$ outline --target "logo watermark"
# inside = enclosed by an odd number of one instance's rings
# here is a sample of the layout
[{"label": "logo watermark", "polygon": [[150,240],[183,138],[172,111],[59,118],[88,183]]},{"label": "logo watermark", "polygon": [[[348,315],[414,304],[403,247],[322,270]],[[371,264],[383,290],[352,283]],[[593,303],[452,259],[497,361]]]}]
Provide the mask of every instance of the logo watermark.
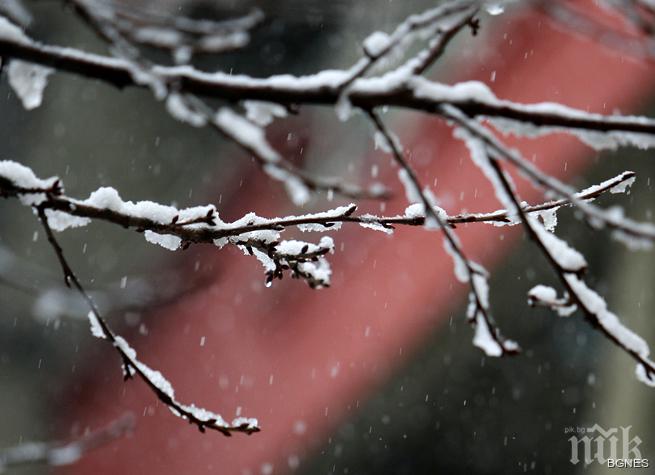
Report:
[{"label": "logo watermark", "polygon": [[632,426],[606,429],[595,423],[592,427],[566,427],[563,433],[572,435],[568,438],[571,449],[571,455],[570,462],[575,465],[582,462],[586,465],[596,462],[611,468],[649,468],[649,459],[643,457],[639,448],[642,442],[641,438],[630,434]]}]

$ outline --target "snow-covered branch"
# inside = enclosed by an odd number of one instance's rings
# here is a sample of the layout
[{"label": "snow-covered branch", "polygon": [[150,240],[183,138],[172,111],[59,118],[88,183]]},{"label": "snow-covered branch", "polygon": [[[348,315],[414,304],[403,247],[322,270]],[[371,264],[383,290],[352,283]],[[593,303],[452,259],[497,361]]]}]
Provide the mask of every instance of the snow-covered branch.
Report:
[{"label": "snow-covered branch", "polygon": [[88,452],[106,445],[117,439],[124,437],[132,431],[135,424],[133,415],[128,413],[104,427],[84,435],[78,439],[68,443],[26,442],[14,447],[0,450],[0,473],[4,473],[8,469],[20,466],[35,464],[45,464],[51,466],[63,466],[75,463]]},{"label": "snow-covered branch", "polygon": [[365,56],[350,68],[347,75],[338,86],[340,93],[346,91],[353,82],[378,67],[384,66],[384,62],[392,62],[391,56],[402,56],[409,47],[415,40],[430,38],[428,47],[420,52],[412,61],[411,71],[415,74],[421,74],[439,57],[452,37],[468,23],[474,29],[476,24],[473,20],[479,9],[479,2],[474,0],[450,1],[419,14],[411,15],[404,21],[390,35],[379,31],[371,34],[364,41],[362,47]]},{"label": "snow-covered branch", "polygon": [[[357,206],[353,204],[315,213],[274,218],[266,218],[250,213],[233,222],[223,222],[213,204],[181,209],[148,201],[132,202],[123,200],[115,189],[106,187],[95,190],[85,201],[65,196],[61,181],[55,177],[44,179],[37,178],[31,169],[12,161],[0,161],[0,196],[18,198],[23,204],[44,210],[50,227],[56,231],[85,226],[93,220],[107,221],[143,233],[146,240],[171,250],[183,249],[192,244],[205,243],[218,246],[233,245],[258,259],[265,268],[268,283],[283,276],[283,271],[288,271],[294,277],[304,278],[312,288],[329,286],[331,269],[324,256],[333,251],[333,240],[326,236],[317,243],[294,240],[281,240],[281,232],[294,227],[304,232],[338,231],[343,223],[353,223],[365,228],[391,233],[396,225],[422,226],[426,224],[425,206],[421,203],[410,204],[402,215],[378,216],[367,214],[356,214]],[[449,216],[433,203],[431,210],[437,212],[447,229],[466,223],[491,223],[497,225],[510,225],[518,223],[505,209],[487,213],[466,213]],[[626,172],[575,195],[580,200],[592,200],[604,193],[624,189],[634,178],[634,172]],[[537,215],[544,219],[555,219],[558,208],[570,204],[569,200],[554,200],[535,205],[524,205],[525,212]],[[429,212],[427,221],[432,220]]]},{"label": "snow-covered branch", "polygon": [[[189,65],[171,67],[152,63],[143,59],[120,30],[123,7],[106,4],[104,9],[92,10],[88,4],[92,0],[75,0],[78,11],[86,12],[83,16],[113,48],[118,57],[113,58],[55,46],[44,45],[30,38],[18,27],[5,20],[0,20],[0,56],[15,59],[10,64],[10,81],[27,107],[38,107],[51,70],[66,71],[111,83],[119,87],[127,86],[152,87],[158,97],[165,97],[168,111],[176,118],[195,126],[209,125],[253,156],[269,176],[284,183],[295,203],[305,204],[311,191],[325,191],[357,199],[387,197],[387,190],[379,184],[364,188],[331,178],[312,177],[287,161],[267,142],[263,128],[277,112],[303,105],[337,105],[337,109],[348,111],[354,108],[365,110],[383,106],[395,106],[440,115],[441,105],[453,105],[470,117],[487,118],[504,131],[537,134],[566,130],[594,147],[614,147],[627,144],[643,147],[652,146],[655,121],[643,118],[593,114],[550,103],[526,105],[499,99],[481,82],[467,82],[450,86],[420,77],[430,64],[439,57],[453,36],[467,24],[476,32],[480,21],[475,19],[479,6],[478,1],[454,1],[410,17],[390,35],[380,32],[370,35],[364,43],[365,56],[349,70],[323,71],[314,75],[299,77],[288,75],[257,79],[242,75],[200,71]],[[392,56],[403,53],[415,39],[429,39],[426,48],[400,66],[382,75],[363,77]],[[232,108],[224,107],[215,113],[199,97],[210,97],[241,103],[248,113],[246,118]],[[263,123],[256,118],[268,117]],[[245,26],[254,26],[252,19]]]},{"label": "snow-covered branch", "polygon": [[[480,25],[482,0],[453,0],[409,17],[390,33],[374,32],[362,42],[363,57],[346,70],[326,70],[305,76],[282,75],[260,78],[223,72],[203,72],[190,64],[195,53],[218,53],[243,46],[261,19],[260,11],[225,23],[166,17],[125,5],[96,0],[65,0],[108,47],[112,56],[93,54],[77,49],[45,44],[27,35],[22,26],[31,21],[19,0],[0,5],[0,27],[0,55],[7,65],[9,83],[28,110],[40,106],[49,75],[59,72],[71,73],[123,88],[129,86],[149,89],[173,118],[195,127],[208,127],[233,142],[253,158],[270,177],[284,184],[295,205],[305,205],[313,192],[335,193],[356,200],[388,197],[388,190],[378,182],[367,187],[344,183],[342,179],[311,176],[282,156],[266,138],[266,126],[302,106],[332,106],[342,121],[359,111],[372,123],[378,141],[391,154],[407,196],[408,205],[402,214],[378,216],[358,213],[356,203],[314,213],[265,218],[251,212],[233,222],[224,222],[214,204],[182,209],[149,201],[124,201],[114,188],[99,188],[84,200],[67,196],[59,178],[39,179],[32,170],[14,162],[0,161],[0,197],[15,198],[35,210],[64,273],[66,285],[74,287],[90,307],[88,316],[93,335],[111,344],[121,358],[126,378],[135,376],[143,380],[157,398],[175,414],[205,431],[254,433],[260,430],[255,419],[237,418],[229,423],[216,413],[180,402],[167,378],[138,359],[136,351],[108,326],[94,301],[73,272],[54,232],[84,226],[98,219],[143,233],[147,241],[175,251],[201,242],[221,248],[231,245],[256,258],[264,268],[266,286],[286,275],[304,280],[313,288],[329,287],[332,270],[326,257],[336,248],[332,237],[325,235],[314,241],[282,238],[284,231],[337,232],[345,222],[389,234],[399,225],[420,226],[443,234],[445,250],[453,257],[456,278],[469,286],[468,319],[476,331],[472,342],[491,357],[517,353],[520,346],[502,335],[492,318],[487,270],[469,258],[454,229],[463,223],[522,224],[556,273],[564,291],[561,297],[554,288],[538,285],[528,293],[529,304],[548,306],[564,317],[580,309],[588,321],[636,361],[638,379],[655,386],[655,369],[647,343],[620,323],[604,301],[583,279],[587,264],[585,257],[554,234],[559,208],[574,205],[594,228],[608,227],[614,235],[634,247],[648,247],[655,238],[655,225],[627,219],[618,208],[604,209],[592,202],[602,194],[626,192],[636,177],[629,171],[579,192],[546,173],[511,149],[487,125],[502,133],[529,136],[565,132],[598,150],[630,145],[645,148],[655,147],[655,120],[643,117],[595,114],[553,103],[523,104],[500,98],[485,84],[473,81],[448,85],[423,76],[458,33],[468,29],[475,35]],[[430,114],[443,118],[468,147],[471,158],[491,183],[503,209],[489,213],[447,214],[429,188],[423,188],[398,139],[379,113],[389,107]],[[534,206],[522,202],[504,167],[508,163],[554,199]],[[148,47],[169,51],[178,65],[159,64],[147,56]]]},{"label": "snow-covered branch", "polygon": [[[642,117],[594,114],[553,103],[545,103],[526,105],[497,98],[489,88],[482,83],[473,81],[460,83],[452,86],[429,80],[413,73],[410,68],[400,67],[380,76],[359,78],[349,87],[348,98],[353,107],[368,110],[375,107],[392,106],[438,114],[442,104],[453,105],[470,117],[487,117],[540,128],[541,132],[564,130],[575,132],[589,143],[604,135],[584,135],[586,131],[603,133],[615,145],[652,146],[655,121]],[[305,105],[336,105],[340,100],[343,86],[353,74],[350,70],[328,70],[307,76],[283,75],[260,79],[242,75],[219,72],[203,72],[191,66],[168,66],[156,65],[151,72],[168,84],[175,84],[179,91],[206,97],[218,98],[233,102],[255,100],[290,106]],[[0,56],[17,59],[107,82],[118,87],[133,86],[144,87],[133,78],[132,66],[128,60],[87,53],[75,49],[42,44],[30,38],[16,26],[5,20],[0,23]]]},{"label": "snow-covered branch", "polygon": [[33,203],[48,240],[60,264],[64,277],[65,284],[77,290],[87,303],[90,309],[88,316],[92,335],[110,343],[120,357],[123,365],[124,378],[128,379],[138,376],[150,389],[160,401],[164,404],[177,416],[196,426],[202,433],[208,429],[217,431],[228,437],[234,432],[241,432],[249,435],[260,431],[257,419],[252,418],[238,417],[229,422],[225,420],[218,414],[192,404],[185,404],[176,399],[174,390],[170,382],[158,371],[151,368],[137,358],[137,353],[127,342],[124,338],[116,334],[110,327],[108,323],[101,315],[93,299],[82,285],[65,257],[63,250],[55,237],[45,209],[37,203]]},{"label": "snow-covered branch", "polygon": [[[308,231],[311,224],[319,224],[323,230],[335,228],[338,220],[347,217],[355,211],[355,205],[344,206],[322,213],[289,217],[285,219],[266,219],[251,213],[232,223],[222,222],[214,205],[210,205],[181,209],[148,201],[133,202],[123,201],[115,188],[99,188],[85,200],[75,200],[65,196],[59,179],[54,177],[46,180],[38,179],[31,170],[15,162],[3,161],[0,165],[0,188],[2,195],[19,197],[23,203],[42,211],[52,229],[62,231],[68,228],[84,226],[90,223],[92,219],[101,219],[143,232],[146,240],[171,250],[185,248],[194,243],[211,243],[221,248],[228,244],[236,246],[248,254],[253,255],[265,266],[268,284],[276,277],[281,278],[286,269],[294,277],[304,278],[312,288],[329,286],[331,269],[324,255],[333,251],[333,241],[326,235],[317,243],[294,240],[280,240],[280,232],[291,225]],[[367,217],[361,217],[362,223],[368,223]]]},{"label": "snow-covered branch", "polygon": [[481,265],[471,260],[467,257],[457,236],[448,224],[446,213],[437,206],[435,198],[431,191],[422,187],[415,172],[405,159],[402,149],[397,139],[393,136],[380,117],[374,110],[369,110],[367,114],[378,133],[384,138],[396,164],[400,167],[399,176],[405,187],[407,198],[410,203],[418,204],[425,215],[425,228],[429,230],[440,229],[444,234],[444,246],[453,259],[455,267],[455,275],[461,282],[469,284],[469,304],[467,315],[469,321],[475,329],[474,344],[479,347],[489,356],[499,356],[507,354],[514,354],[520,351],[517,343],[504,337],[496,325],[490,312],[489,303],[489,296],[488,273]]},{"label": "snow-covered branch", "polygon": [[112,28],[132,44],[140,46],[145,46],[169,52],[176,63],[187,64],[195,54],[217,54],[239,49],[247,45],[250,39],[250,32],[263,22],[264,15],[261,10],[255,9],[242,17],[221,21],[199,20],[177,15],[167,15],[143,9],[120,2],[101,0],[65,0],[66,3],[72,4],[83,20],[103,23],[105,28]]},{"label": "snow-covered branch", "polygon": [[[605,210],[587,201],[580,199],[572,188],[554,177],[544,173],[530,161],[523,158],[518,152],[507,147],[486,128],[477,122],[466,118],[464,114],[456,108],[451,106],[441,107],[447,117],[474,135],[499,157],[517,167],[520,172],[537,186],[557,196],[567,200],[580,209],[591,226],[597,228],[607,227],[613,230],[613,236],[632,248],[650,248],[655,237],[655,225],[647,222],[637,222],[624,216],[623,212],[619,207]],[[614,189],[620,192],[625,190],[622,185]],[[629,186],[633,181],[629,181],[625,186]]]},{"label": "snow-covered branch", "polygon": [[607,10],[614,10],[622,21],[608,22],[599,18],[594,9],[580,3],[545,0],[536,0],[535,5],[557,27],[575,32],[586,36],[598,44],[602,44],[622,54],[643,61],[653,62],[655,58],[653,53],[655,44],[655,4],[650,0],[601,0],[596,7]]},{"label": "snow-covered branch", "polygon": [[[529,237],[535,242],[551,265],[566,290],[566,297],[558,298],[554,289],[539,285],[532,289],[529,294],[529,301],[550,307],[561,316],[568,316],[578,307],[590,323],[637,361],[636,374],[639,380],[650,386],[655,386],[655,363],[650,358],[650,348],[644,340],[622,324],[618,317],[608,310],[605,300],[597,293],[589,288],[582,277],[587,268],[587,262],[581,254],[554,234],[554,227],[549,230],[533,216],[526,213],[510,178],[503,170],[499,161],[507,158],[510,152],[504,149],[499,150],[497,144],[493,147],[489,135],[478,125],[469,121],[459,110],[449,106],[444,112],[463,128],[456,129],[455,135],[464,140],[469,148],[473,160],[481,169],[494,186],[499,201],[514,213],[523,224]],[[515,152],[510,153],[522,162],[527,162]]]}]

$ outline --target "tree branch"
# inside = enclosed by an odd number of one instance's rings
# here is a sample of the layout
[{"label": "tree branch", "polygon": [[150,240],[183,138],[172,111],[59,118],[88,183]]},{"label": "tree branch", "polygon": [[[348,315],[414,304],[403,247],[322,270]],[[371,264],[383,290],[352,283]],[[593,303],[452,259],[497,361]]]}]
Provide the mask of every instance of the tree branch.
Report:
[{"label": "tree branch", "polygon": [[[31,170],[16,162],[0,162],[0,197],[17,198],[26,204],[42,210],[58,232],[71,227],[85,226],[95,219],[109,222],[144,233],[147,240],[173,250],[195,243],[206,243],[222,247],[227,244],[236,246],[247,254],[254,255],[265,267],[268,285],[275,278],[283,278],[283,271],[288,271],[294,277],[304,278],[311,287],[329,287],[331,270],[324,256],[333,250],[333,241],[325,236],[318,244],[296,240],[284,241],[280,239],[281,232],[294,226],[304,231],[322,232],[339,229],[342,223],[354,223],[363,227],[391,233],[396,225],[422,226],[431,221],[430,215],[426,221],[424,208],[408,207],[403,215],[383,216],[355,213],[357,207],[353,204],[307,215],[264,218],[251,213],[232,223],[226,223],[221,220],[215,207],[211,205],[180,209],[151,202],[124,202],[113,188],[96,189],[87,200],[77,200],[64,195],[60,180],[56,178],[45,180],[36,178]],[[487,213],[467,213],[449,216],[442,210],[438,212],[444,224],[451,228],[464,223],[493,223],[499,225],[513,225],[517,222],[505,209]],[[577,200],[591,200],[608,191],[624,190],[634,178],[634,172],[626,172],[575,195]],[[555,200],[532,206],[525,205],[525,212],[541,215],[545,212],[554,213],[561,207],[571,203],[567,200]]]},{"label": "tree branch", "polygon": [[[454,105],[469,117],[504,118],[538,127],[565,128],[583,131],[610,132],[628,132],[642,134],[655,134],[655,120],[625,116],[606,116],[549,104],[524,105],[498,99],[482,83],[463,83],[469,87],[447,86],[402,71],[379,77],[358,79],[349,89],[348,99],[353,106],[365,110],[383,106],[393,106],[439,115],[440,106],[446,104]],[[258,79],[246,76],[201,72],[189,66],[176,67],[156,66],[152,70],[165,84],[174,85],[176,90],[200,96],[217,98],[232,102],[251,100],[265,101],[286,105],[336,105],[340,99],[342,83],[351,75],[350,71],[333,71],[298,77],[289,75]],[[83,52],[69,48],[43,45],[28,38],[0,32],[0,56],[19,59],[108,83],[120,88],[128,86],[145,87],[135,81],[128,61]]]},{"label": "tree branch", "polygon": [[62,249],[55,237],[43,207],[37,205],[36,210],[49,242],[60,264],[66,285],[74,287],[86,301],[90,309],[89,318],[93,335],[109,342],[120,356],[124,367],[124,375],[126,379],[131,378],[136,374],[143,381],[161,402],[167,406],[176,415],[194,425],[202,432],[208,429],[217,431],[229,437],[233,432],[242,432],[249,435],[260,430],[256,419],[251,419],[239,417],[228,423],[219,415],[208,410],[191,405],[184,404],[176,400],[172,386],[159,371],[153,370],[137,359],[136,353],[122,337],[115,334],[97,308],[94,301],[81,284],[65,257]]},{"label": "tree branch", "polygon": [[456,275],[461,281],[469,284],[470,292],[470,304],[468,314],[469,321],[476,331],[474,340],[474,344],[482,349],[488,356],[496,356],[516,354],[521,350],[517,343],[504,337],[496,325],[489,311],[487,273],[481,265],[468,259],[454,231],[448,226],[446,218],[436,211],[435,199],[423,189],[416,174],[404,157],[399,144],[386,127],[379,115],[373,110],[366,110],[367,115],[377,130],[385,139],[392,153],[394,160],[406,177],[405,181],[406,191],[410,203],[417,198],[422,205],[427,220],[425,227],[429,229],[437,228],[443,231],[445,239],[445,248],[453,257]]},{"label": "tree branch", "polygon": [[[655,363],[649,359],[650,350],[646,342],[624,326],[616,316],[608,310],[605,301],[596,293],[588,288],[581,276],[588,266],[582,255],[545,229],[539,222],[529,216],[521,205],[521,201],[509,178],[502,169],[496,157],[505,159],[509,152],[501,152],[495,147],[491,147],[487,135],[480,132],[477,124],[471,124],[456,108],[450,107],[443,110],[457,123],[467,127],[460,130],[461,137],[466,141],[477,164],[485,173],[495,186],[497,194],[503,204],[517,214],[531,240],[537,245],[550,264],[567,292],[569,305],[575,305],[582,310],[586,320],[607,338],[637,361],[637,376],[648,385],[655,386]],[[546,304],[561,314],[562,300],[550,299]],[[525,162],[515,151],[511,154]]]},{"label": "tree branch", "polygon": [[41,442],[23,443],[15,447],[0,450],[0,473],[4,473],[6,469],[31,464],[46,464],[52,466],[60,466],[73,464],[88,452],[108,444],[128,434],[133,430],[135,423],[133,414],[127,413],[105,427],[89,433],[76,440],[66,443],[45,443]]}]

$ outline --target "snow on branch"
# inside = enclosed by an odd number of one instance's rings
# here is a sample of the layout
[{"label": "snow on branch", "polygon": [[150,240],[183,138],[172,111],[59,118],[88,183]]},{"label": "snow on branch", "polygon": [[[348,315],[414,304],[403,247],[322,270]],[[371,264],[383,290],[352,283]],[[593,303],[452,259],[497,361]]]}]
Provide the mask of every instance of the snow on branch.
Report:
[{"label": "snow on branch", "polygon": [[76,440],[66,443],[27,442],[14,447],[0,450],[0,473],[5,473],[8,469],[31,464],[44,464],[55,467],[74,464],[88,452],[106,445],[129,434],[133,430],[135,423],[133,414],[127,413],[104,427],[88,433]]},{"label": "snow on branch", "polygon": [[[391,154],[409,203],[403,214],[384,216],[357,213],[356,203],[317,213],[266,218],[250,213],[233,222],[223,222],[213,204],[182,209],[147,201],[124,201],[114,188],[100,188],[83,200],[66,196],[59,178],[38,179],[31,170],[14,162],[0,162],[0,196],[19,200],[36,211],[64,273],[66,283],[76,288],[90,307],[91,334],[109,342],[122,359],[126,377],[140,377],[160,401],[201,430],[212,429],[224,434],[258,432],[257,420],[239,418],[229,423],[215,413],[177,400],[171,385],[160,373],[139,360],[133,347],[112,331],[66,261],[53,233],[101,219],[143,233],[146,240],[171,250],[183,249],[194,243],[209,243],[218,247],[233,246],[256,258],[264,268],[266,286],[286,275],[304,280],[313,288],[329,287],[332,270],[326,257],[335,250],[332,237],[324,235],[317,241],[281,238],[284,231],[293,228],[305,232],[334,232],[347,222],[390,235],[397,225],[421,226],[443,234],[445,250],[452,256],[456,278],[469,286],[468,319],[474,329],[473,343],[491,357],[518,353],[519,345],[503,336],[492,318],[487,270],[468,257],[453,228],[462,223],[521,224],[559,277],[563,292],[539,284],[528,293],[529,304],[548,306],[564,317],[580,309],[587,321],[637,361],[637,378],[655,386],[655,369],[647,343],[622,324],[603,300],[583,279],[588,264],[583,255],[554,234],[559,208],[574,205],[594,228],[609,228],[613,235],[636,249],[651,246],[655,236],[655,225],[627,219],[619,208],[603,209],[592,202],[602,194],[627,192],[636,176],[630,171],[579,192],[532,165],[483,124],[483,120],[500,132],[532,137],[554,132],[571,134],[597,150],[630,145],[646,149],[655,146],[655,120],[646,117],[595,114],[553,103],[522,104],[500,98],[485,84],[473,81],[447,85],[422,76],[440,58],[455,35],[468,29],[474,36],[480,27],[481,6],[494,15],[503,8],[478,0],[453,0],[409,17],[391,33],[375,32],[363,40],[363,57],[346,70],[324,70],[308,76],[278,75],[260,79],[233,73],[200,71],[190,63],[194,53],[225,51],[243,46],[260,20],[258,11],[227,23],[163,17],[152,12],[98,0],[66,0],[109,48],[111,56],[42,43],[24,33],[18,0],[1,10],[15,22],[0,16],[0,57],[9,61],[8,81],[27,109],[39,106],[50,74],[64,71],[119,87],[149,88],[174,118],[195,127],[210,127],[248,152],[268,175],[284,184],[295,205],[305,205],[312,192],[338,193],[354,200],[386,197],[388,191],[379,183],[364,188],[331,178],[312,177],[285,159],[266,139],[266,126],[302,106],[332,106],[342,120],[359,110],[373,125],[376,143]],[[493,186],[503,209],[494,212],[447,215],[430,189],[423,187],[405,156],[400,142],[378,114],[388,107],[437,115],[454,127],[455,136],[466,143],[471,158]],[[535,185],[557,199],[536,205],[523,203],[503,165],[510,164]],[[170,51],[178,65],[158,64],[144,54],[147,47]],[[218,99],[219,105],[210,105],[209,99]]]},{"label": "snow on branch", "polygon": [[[194,94],[181,90],[177,80],[162,74],[159,66],[154,65],[141,54],[123,35],[114,22],[107,20],[116,12],[92,9],[96,1],[75,0],[77,10],[102,40],[109,43],[118,57],[114,59],[98,57],[104,65],[112,64],[125,66],[131,84],[151,88],[156,98],[165,100],[167,111],[176,119],[196,127],[209,126],[253,156],[268,176],[283,183],[295,204],[301,206],[309,200],[311,192],[325,192],[355,199],[385,199],[389,197],[389,191],[379,183],[374,183],[366,188],[346,182],[339,178],[314,176],[298,168],[279,154],[267,141],[263,127],[269,124],[273,116],[284,116],[286,109],[272,103],[257,101],[244,101],[243,106],[248,112],[249,120],[226,106],[215,112]],[[33,109],[39,106],[52,69],[30,62],[15,59],[10,62],[9,73],[10,84],[27,109]],[[31,42],[19,28],[0,17],[0,42],[4,37],[13,38],[24,45]],[[76,52],[88,58],[94,55]]]},{"label": "snow on branch", "polygon": [[[211,205],[180,209],[148,201],[133,202],[123,201],[115,189],[106,187],[96,190],[85,200],[75,200],[64,196],[59,179],[39,180],[30,169],[14,162],[4,161],[0,163],[0,188],[4,196],[18,196],[23,203],[42,210],[51,228],[57,231],[88,225],[92,219],[102,219],[143,232],[146,240],[171,250],[188,247],[192,243],[212,243],[219,247],[231,244],[258,258],[264,265],[269,276],[282,277],[282,270],[289,270],[292,276],[304,278],[312,288],[329,286],[330,268],[323,255],[333,251],[333,245],[329,238],[324,238],[317,244],[306,242],[294,241],[294,245],[280,239],[280,231],[286,227],[277,220],[269,220],[250,213],[233,223],[226,223],[221,220],[215,207]],[[331,219],[346,216],[357,208],[352,205],[317,215],[316,219],[322,219],[327,229]],[[311,224],[316,216],[304,215],[281,221],[287,226]]]},{"label": "snow on branch", "polygon": [[[456,108],[451,106],[445,106],[441,108],[445,115],[454,122],[474,135],[488,147],[492,152],[513,165],[526,177],[537,186],[557,196],[570,202],[582,211],[589,224],[596,228],[608,227],[613,231],[612,235],[631,248],[650,248],[655,237],[655,225],[647,222],[637,222],[624,216],[623,212],[619,207],[605,210],[577,196],[573,189],[554,177],[544,173],[530,161],[524,159],[518,152],[507,147],[488,130],[476,121],[470,120],[460,111]],[[612,189],[616,192],[622,192],[627,190],[634,180],[630,180]]]},{"label": "snow on branch", "polygon": [[[530,163],[514,151],[510,152],[490,139],[490,135],[478,124],[473,123],[454,107],[447,107],[443,111],[461,127],[456,130],[455,136],[464,140],[470,151],[474,162],[479,166],[494,186],[499,201],[516,212],[528,235],[539,248],[550,264],[566,291],[566,298],[559,299],[554,289],[541,285],[534,287],[529,293],[530,303],[549,306],[561,316],[568,316],[578,307],[589,322],[609,339],[631,356],[637,362],[636,375],[639,380],[650,386],[655,386],[655,363],[650,358],[650,348],[644,340],[622,324],[618,317],[608,310],[605,300],[598,294],[587,286],[582,277],[587,268],[587,262],[580,253],[550,231],[532,215],[525,212],[523,207],[509,176],[504,172],[499,162],[510,155],[521,162]],[[625,191],[625,186],[621,186],[612,188],[620,192]]]},{"label": "snow on branch", "polygon": [[159,400],[169,408],[172,413],[194,425],[203,433],[208,429],[217,431],[229,437],[234,432],[241,432],[249,435],[260,431],[257,419],[252,418],[238,417],[230,422],[226,421],[218,414],[192,404],[184,404],[177,400],[171,383],[158,371],[152,369],[137,358],[136,351],[129,345],[125,339],[115,333],[110,327],[108,323],[101,315],[94,301],[82,285],[65,257],[63,250],[55,237],[44,208],[41,204],[35,204],[35,209],[46,234],[48,242],[52,248],[60,264],[64,277],[65,284],[77,290],[87,303],[90,309],[88,316],[90,324],[90,329],[93,336],[104,340],[111,344],[120,357],[123,365],[124,378],[129,379],[137,376],[146,384]]},{"label": "snow on branch", "polygon": [[[536,127],[544,131],[563,130],[575,133],[592,145],[602,147],[628,144],[643,147],[653,147],[652,135],[655,131],[655,121],[641,117],[595,114],[552,103],[525,105],[497,98],[486,85],[473,81],[461,83],[451,86],[426,79],[406,68],[401,67],[380,76],[370,77],[358,77],[349,88],[348,99],[352,106],[366,110],[373,107],[392,106],[439,114],[439,106],[446,104],[454,105],[469,117],[486,117],[494,119],[501,126],[524,124],[527,130]],[[344,85],[352,75],[351,70],[328,70],[307,76],[282,75],[259,79],[243,75],[200,71],[189,65],[173,66],[154,65],[151,71],[168,84],[176,84],[181,92],[233,101],[255,100],[285,105],[336,105],[340,100]],[[0,56],[18,59],[103,81],[120,87],[129,86],[144,87],[133,78],[132,66],[128,60],[87,53],[78,50],[42,44],[28,37],[17,27],[5,20],[0,26]],[[605,136],[610,142],[595,142]]]},{"label": "snow on branch", "polygon": [[[95,191],[84,201],[65,196],[61,181],[55,177],[44,179],[37,178],[31,169],[12,161],[0,161],[0,197],[18,197],[23,204],[43,208],[51,229],[59,231],[88,225],[92,220],[103,220],[144,233],[147,241],[171,250],[183,249],[194,243],[207,243],[222,247],[232,245],[257,258],[265,268],[267,285],[288,271],[292,277],[303,278],[312,288],[329,287],[331,270],[325,256],[334,251],[331,240],[324,239],[317,243],[281,240],[281,233],[288,228],[297,228],[305,232],[319,232],[338,231],[343,223],[355,223],[364,228],[392,233],[395,225],[426,226],[425,206],[420,203],[410,204],[402,215],[382,216],[355,213],[357,207],[353,204],[321,212],[267,219],[250,212],[234,222],[223,222],[213,204],[181,209],[148,201],[132,202],[123,200],[115,189],[104,187]],[[516,220],[505,209],[489,213],[468,213],[449,216],[433,203],[429,209],[438,210],[442,220],[450,228],[466,223],[516,224]],[[578,194],[579,199],[588,200],[626,186],[635,177],[633,172],[624,173]],[[555,220],[557,209],[571,203],[565,199],[524,206],[525,212]]]},{"label": "snow on branch", "polygon": [[573,2],[560,2],[544,1],[536,2],[535,6],[544,14],[558,27],[567,29],[586,36],[595,42],[606,46],[626,56],[631,56],[639,60],[652,62],[655,58],[653,51],[655,36],[654,22],[655,18],[655,4],[650,0],[603,0],[598,2],[600,7],[607,10],[614,10],[622,21],[618,22],[608,22],[600,20],[591,9]]},{"label": "snow on branch", "polygon": [[145,10],[122,2],[111,2],[103,0],[67,0],[80,9],[84,9],[83,20],[90,14],[94,15],[96,19],[110,25],[133,44],[168,51],[177,63],[188,63],[196,53],[217,54],[239,49],[247,45],[250,39],[250,31],[262,23],[264,16],[262,10],[255,9],[242,17],[221,21],[199,20],[177,15],[165,15],[152,11]]},{"label": "snow on branch", "polygon": [[412,66],[412,73],[421,74],[440,55],[451,38],[463,27],[468,24],[475,25],[473,18],[478,11],[478,1],[451,1],[422,13],[411,15],[396,28],[393,33],[389,35],[383,32],[375,32],[369,35],[363,42],[362,47],[364,57],[349,69],[347,74],[338,86],[341,92],[345,92],[354,81],[365,76],[368,72],[384,65],[379,63],[391,62],[391,56],[402,56],[415,40],[430,39],[429,47],[420,53]]},{"label": "snow on branch", "polygon": [[[198,97],[215,97],[245,104],[262,103],[285,106],[334,104],[340,108],[343,103],[365,110],[381,106],[396,106],[439,114],[441,105],[454,105],[469,117],[488,118],[503,131],[532,135],[564,130],[573,133],[594,147],[605,148],[628,144],[646,148],[653,145],[654,121],[640,117],[606,116],[588,113],[552,103],[525,105],[499,99],[481,82],[467,82],[449,86],[420,77],[428,65],[439,57],[453,36],[467,24],[476,32],[480,22],[475,18],[480,4],[475,1],[454,1],[409,17],[390,35],[375,33],[364,42],[365,57],[348,71],[323,71],[314,75],[301,77],[285,75],[261,79],[218,72],[202,72],[189,65],[173,67],[143,62],[129,46],[121,49],[119,45],[127,42],[116,26],[121,7],[110,5],[92,14],[89,6],[99,2],[89,0],[75,0],[77,6],[102,37],[123,53],[114,59],[72,49],[43,45],[26,36],[21,29],[5,20],[0,25],[0,55],[19,61],[27,61],[39,65],[10,68],[18,70],[12,83],[27,107],[38,107],[50,68],[84,75],[123,87],[127,85],[154,87],[157,96],[166,96],[168,109],[174,117],[196,126],[208,124],[254,156],[269,176],[283,182],[296,204],[304,204],[309,197],[309,191],[325,191],[337,193],[354,199],[387,197],[387,192],[380,184],[374,184],[368,189],[342,183],[337,179],[312,178],[285,160],[267,143],[259,124],[249,124],[235,111],[224,107],[215,115]],[[429,39],[427,47],[401,66],[381,76],[364,77],[379,61],[417,39]]]},{"label": "snow on branch", "polygon": [[566,317],[572,314],[577,310],[577,306],[572,302],[568,296],[560,297],[557,296],[557,291],[553,288],[542,284],[538,284],[528,291],[528,302],[530,306],[542,306],[547,307],[555,311],[562,317]]},{"label": "snow on branch", "polygon": [[455,267],[455,275],[461,282],[469,284],[469,306],[467,312],[468,319],[475,329],[474,344],[480,348],[489,356],[499,356],[507,354],[514,354],[520,351],[518,344],[505,338],[497,327],[490,313],[489,302],[489,296],[488,273],[481,265],[467,258],[456,234],[449,226],[444,212],[436,204],[436,200],[429,189],[423,189],[415,173],[405,158],[397,140],[389,131],[377,112],[370,110],[366,113],[377,132],[383,137],[392,153],[395,162],[400,168],[400,176],[405,188],[409,203],[417,201],[425,215],[425,229],[440,229],[444,234],[444,246],[453,259]]}]

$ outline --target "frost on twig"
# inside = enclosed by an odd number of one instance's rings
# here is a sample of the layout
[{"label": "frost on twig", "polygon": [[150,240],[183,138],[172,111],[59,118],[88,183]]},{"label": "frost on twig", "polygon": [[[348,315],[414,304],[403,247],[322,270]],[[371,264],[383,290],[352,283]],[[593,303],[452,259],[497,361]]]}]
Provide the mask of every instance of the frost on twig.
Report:
[{"label": "frost on twig", "polygon": [[133,414],[127,413],[104,427],[88,433],[77,439],[67,443],[26,442],[14,447],[0,450],[0,473],[5,473],[6,469],[33,464],[45,464],[51,466],[62,466],[74,464],[88,452],[106,445],[129,434],[133,430],[135,423]]}]

